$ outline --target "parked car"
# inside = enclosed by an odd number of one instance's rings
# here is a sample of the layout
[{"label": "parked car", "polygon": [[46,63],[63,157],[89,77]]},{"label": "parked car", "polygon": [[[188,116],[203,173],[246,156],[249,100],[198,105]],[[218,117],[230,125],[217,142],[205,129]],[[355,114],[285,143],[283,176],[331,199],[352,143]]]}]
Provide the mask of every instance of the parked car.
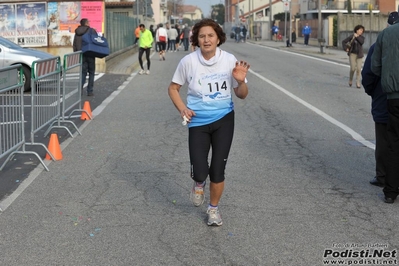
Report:
[{"label": "parked car", "polygon": [[22,79],[24,83],[24,91],[29,91],[31,88],[31,67],[33,62],[37,60],[44,59],[55,57],[48,53],[41,51],[33,49],[25,48],[18,45],[13,42],[2,37],[0,37],[0,68],[1,68],[18,64],[21,64],[23,69],[23,75]]}]

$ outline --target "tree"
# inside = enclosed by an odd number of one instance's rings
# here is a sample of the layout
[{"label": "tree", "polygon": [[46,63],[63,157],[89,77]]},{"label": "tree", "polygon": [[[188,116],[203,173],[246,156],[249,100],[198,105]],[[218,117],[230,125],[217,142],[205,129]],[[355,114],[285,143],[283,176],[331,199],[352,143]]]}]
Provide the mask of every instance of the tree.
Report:
[{"label": "tree", "polygon": [[211,18],[212,19],[216,21],[218,23],[222,25],[224,24],[225,20],[225,6],[222,4],[218,4],[216,5],[212,5]]}]

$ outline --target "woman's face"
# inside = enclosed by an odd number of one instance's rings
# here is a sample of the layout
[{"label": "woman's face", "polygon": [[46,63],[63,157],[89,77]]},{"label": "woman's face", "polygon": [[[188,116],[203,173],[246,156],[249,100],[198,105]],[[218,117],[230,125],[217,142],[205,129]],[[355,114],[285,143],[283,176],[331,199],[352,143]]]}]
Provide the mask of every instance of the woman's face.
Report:
[{"label": "woman's face", "polygon": [[363,28],[359,28],[356,32],[358,35],[362,35],[363,33]]},{"label": "woman's face", "polygon": [[210,54],[212,57],[216,51],[216,48],[219,42],[219,40],[217,34],[214,29],[210,26],[205,26],[201,28],[200,28],[198,36],[198,42],[200,49],[203,54]]}]

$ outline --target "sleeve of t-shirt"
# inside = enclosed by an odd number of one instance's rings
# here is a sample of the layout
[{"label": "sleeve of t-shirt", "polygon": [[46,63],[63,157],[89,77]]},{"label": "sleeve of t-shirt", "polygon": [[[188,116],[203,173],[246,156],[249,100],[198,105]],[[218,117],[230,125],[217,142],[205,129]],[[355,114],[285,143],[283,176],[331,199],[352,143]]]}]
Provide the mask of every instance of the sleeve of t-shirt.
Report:
[{"label": "sleeve of t-shirt", "polygon": [[187,58],[183,58],[179,63],[176,69],[172,79],[172,82],[177,84],[181,85],[181,86],[185,84],[187,80],[187,66],[186,61],[188,60],[184,60]]}]

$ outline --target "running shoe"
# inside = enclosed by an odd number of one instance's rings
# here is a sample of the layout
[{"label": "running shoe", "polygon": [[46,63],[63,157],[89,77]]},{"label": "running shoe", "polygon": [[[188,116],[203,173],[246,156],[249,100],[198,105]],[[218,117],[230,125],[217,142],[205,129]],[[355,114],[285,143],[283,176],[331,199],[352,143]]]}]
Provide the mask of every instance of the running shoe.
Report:
[{"label": "running shoe", "polygon": [[150,75],[150,71],[148,69],[145,73],[148,75]]},{"label": "running shoe", "polygon": [[145,71],[144,70],[140,70],[138,74],[141,75],[145,73]]},{"label": "running shoe", "polygon": [[218,208],[208,208],[207,212],[208,216],[208,223],[207,221],[208,226],[220,226],[222,225],[222,221],[221,216],[219,212]]},{"label": "running shoe", "polygon": [[205,199],[204,192],[205,183],[203,186],[201,186],[197,185],[197,182],[194,181],[194,184],[192,189],[191,192],[190,196],[191,200],[196,207],[197,205],[197,207],[203,204]]}]

